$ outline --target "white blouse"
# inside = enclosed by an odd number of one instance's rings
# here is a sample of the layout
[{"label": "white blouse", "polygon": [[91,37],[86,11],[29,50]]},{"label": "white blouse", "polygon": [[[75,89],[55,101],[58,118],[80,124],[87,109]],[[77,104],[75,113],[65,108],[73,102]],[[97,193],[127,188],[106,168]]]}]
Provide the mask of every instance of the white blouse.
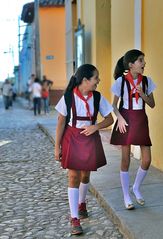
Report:
[{"label": "white blouse", "polygon": [[31,87],[32,91],[32,94],[33,98],[38,97],[40,98],[41,97],[41,93],[42,87],[38,82],[34,82]]},{"label": "white blouse", "polygon": [[[122,81],[122,77],[118,77],[120,78],[117,78],[112,86],[111,91],[112,89],[113,94],[120,98],[121,94],[121,89]],[[134,110],[138,110],[143,108],[143,101],[141,97],[140,96],[137,103],[135,98],[136,97],[132,98],[132,102],[133,108]],[[123,104],[123,108],[127,109],[129,108],[128,103],[128,97],[129,97],[126,83],[125,81],[124,87]],[[156,87],[156,86],[150,77],[147,77],[148,83],[148,88],[146,94],[149,95],[153,92]],[[134,79],[135,86],[137,83],[137,79]],[[140,84],[141,88],[142,86],[142,81]],[[133,88],[133,87],[130,83],[131,89]],[[136,91],[132,92],[135,93],[135,92]]]},{"label": "white blouse", "polygon": [[[99,104],[99,111],[102,117],[106,117],[108,115],[113,111],[113,108],[111,104],[101,95],[101,98]],[[87,113],[86,109],[85,102],[79,98],[76,94],[74,94],[75,100],[76,112],[77,116],[80,116],[87,117]],[[67,107],[66,105],[64,96],[62,96],[62,97],[59,101],[55,107],[55,108],[58,112],[64,116],[67,116]],[[82,128],[84,125],[87,126],[91,125],[91,121],[83,121],[77,120],[76,127],[78,128]],[[91,115],[93,115],[94,111],[94,104],[93,95],[88,101],[89,106]],[[71,108],[71,113],[69,125],[72,126],[72,110]],[[85,97],[87,97],[86,95]]]}]

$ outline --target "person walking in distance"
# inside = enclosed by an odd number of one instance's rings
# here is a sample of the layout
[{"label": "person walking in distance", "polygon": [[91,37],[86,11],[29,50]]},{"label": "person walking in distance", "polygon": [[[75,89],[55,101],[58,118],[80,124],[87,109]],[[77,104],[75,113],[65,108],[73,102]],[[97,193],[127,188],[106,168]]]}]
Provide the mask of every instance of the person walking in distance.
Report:
[{"label": "person walking in distance", "polygon": [[42,99],[44,112],[46,114],[50,113],[49,112],[49,86],[48,81],[43,81],[42,84]]},{"label": "person walking in distance", "polygon": [[[115,68],[114,74],[115,82],[112,87],[112,91],[114,95],[113,106],[114,110],[117,120],[114,126],[111,137],[111,144],[116,145],[121,145],[122,155],[120,177],[124,199],[125,208],[129,210],[134,209],[134,205],[131,199],[129,187],[129,173],[130,159],[131,145],[139,145],[141,150],[141,164],[138,169],[134,183],[132,189],[132,191],[136,199],[137,203],[143,206],[146,203],[140,191],[140,187],[147,173],[151,163],[151,140],[149,134],[148,119],[146,114],[145,109],[146,104],[152,108],[156,107],[154,99],[153,92],[156,86],[155,85],[150,77],[143,76],[144,69],[146,64],[144,57],[144,53],[142,51],[135,49],[131,50],[127,51],[125,55],[119,59]],[[118,106],[119,99],[121,99],[120,104],[118,110]]]},{"label": "person walking in distance", "polygon": [[40,80],[37,78],[35,78],[34,82],[31,87],[32,89],[33,102],[34,110],[34,115],[36,116],[38,112],[39,116],[41,113],[41,103],[42,91],[42,87],[40,83]]},{"label": "person walking in distance", "polygon": [[44,107],[44,111],[45,110],[45,104],[47,106],[46,109],[48,109],[48,112],[50,112],[51,104],[51,88],[53,84],[53,81],[49,80],[46,76],[47,75],[43,75],[42,85],[44,89],[44,85],[46,89],[47,92],[48,90],[48,95],[47,99],[43,102],[44,104],[43,103]]},{"label": "person walking in distance", "polygon": [[[106,160],[99,133],[99,129],[105,128],[109,126],[113,123],[113,119],[111,113],[113,109],[106,99],[96,90],[96,88],[100,81],[98,71],[95,66],[88,64],[84,64],[79,67],[76,72],[71,78],[64,95],[57,104],[55,108],[59,112],[57,128],[56,128],[55,151],[55,158],[57,161],[61,161],[61,164],[64,169],[68,169],[68,195],[71,217],[71,234],[75,235],[83,233],[83,230],[80,224],[80,219],[88,218],[88,214],[85,201],[89,185],[91,171],[95,171],[106,164]],[[98,111],[105,118],[99,123],[97,123],[97,117]]]},{"label": "person walking in distance", "polygon": [[2,92],[4,103],[5,109],[8,110],[11,105],[10,100],[10,98],[12,90],[12,86],[9,80],[7,78],[2,86]]}]

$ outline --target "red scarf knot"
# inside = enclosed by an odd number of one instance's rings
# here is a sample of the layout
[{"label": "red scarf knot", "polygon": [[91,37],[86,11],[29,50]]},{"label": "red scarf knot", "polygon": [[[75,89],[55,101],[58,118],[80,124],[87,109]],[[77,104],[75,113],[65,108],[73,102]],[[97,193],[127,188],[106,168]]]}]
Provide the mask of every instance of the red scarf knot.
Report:
[{"label": "red scarf knot", "polygon": [[139,97],[140,97],[138,92],[137,91],[136,86],[140,84],[142,82],[143,76],[140,74],[138,74],[138,77],[137,84],[135,85],[133,77],[130,71],[129,71],[127,75],[125,75],[125,79],[129,81],[129,82],[132,86],[132,88],[130,92],[130,101],[132,99],[132,95],[134,91],[135,90],[136,90],[135,94],[136,102],[137,104],[138,102]]},{"label": "red scarf knot", "polygon": [[87,111],[87,115],[90,119],[91,121],[91,115],[89,106],[88,101],[92,96],[94,94],[91,92],[89,92],[87,97],[85,98],[81,93],[78,88],[79,87],[75,87],[73,90],[73,91],[79,98],[85,102],[86,109]]}]

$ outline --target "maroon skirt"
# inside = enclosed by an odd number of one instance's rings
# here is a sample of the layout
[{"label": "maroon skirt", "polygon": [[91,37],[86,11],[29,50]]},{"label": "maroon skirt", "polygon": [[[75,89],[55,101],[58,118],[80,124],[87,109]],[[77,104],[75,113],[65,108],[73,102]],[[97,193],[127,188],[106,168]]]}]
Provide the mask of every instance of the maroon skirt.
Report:
[{"label": "maroon skirt", "polygon": [[80,129],[68,126],[65,131],[62,141],[62,159],[61,164],[63,168],[88,171],[95,171],[100,167],[106,165],[106,160],[99,132],[95,132],[95,133],[89,136],[86,136],[79,133],[84,129]]},{"label": "maroon skirt", "polygon": [[110,143],[114,145],[141,145],[150,146],[152,145],[151,142],[149,134],[148,120],[145,110],[130,110],[122,109],[120,113],[124,118],[128,124],[128,126],[126,126],[127,132],[125,133],[120,133],[119,128],[116,132],[117,122],[119,121],[116,121],[112,132],[111,139]]}]

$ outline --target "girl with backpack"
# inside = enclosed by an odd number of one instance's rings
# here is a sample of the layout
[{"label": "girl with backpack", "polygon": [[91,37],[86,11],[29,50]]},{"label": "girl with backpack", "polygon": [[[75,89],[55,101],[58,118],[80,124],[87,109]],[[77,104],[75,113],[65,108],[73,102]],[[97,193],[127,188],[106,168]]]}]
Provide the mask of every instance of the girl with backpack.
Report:
[{"label": "girl with backpack", "polygon": [[[111,137],[111,144],[116,145],[121,145],[122,155],[120,174],[120,178],[121,182],[124,199],[125,208],[129,210],[134,209],[134,205],[131,199],[129,191],[129,169],[130,161],[131,145],[139,145],[141,150],[141,164],[138,169],[134,183],[132,189],[134,195],[138,204],[142,206],[146,203],[140,191],[140,187],[148,171],[151,161],[151,142],[149,134],[148,119],[145,110],[145,106],[146,104],[152,108],[154,108],[155,104],[153,93],[155,85],[150,77],[143,76],[143,74],[146,63],[144,59],[144,53],[136,49],[127,51],[124,56],[119,59],[115,68],[114,74],[115,82],[112,87],[112,91],[114,95],[113,104],[114,111],[116,116],[117,116],[117,120],[113,129]],[[121,100],[118,110],[118,102],[120,98]]]},{"label": "girl with backpack", "polygon": [[[106,99],[98,92],[95,90],[100,81],[98,71],[95,66],[88,64],[84,64],[79,67],[76,72],[71,78],[64,95],[57,104],[55,108],[59,112],[57,128],[56,128],[55,151],[55,160],[60,161],[63,168],[68,170],[68,195],[71,217],[71,234],[75,235],[84,233],[80,224],[80,219],[88,217],[85,200],[89,185],[90,175],[90,171],[95,171],[106,164],[106,160],[101,141],[99,130],[108,127],[113,123],[113,119],[111,113],[113,109]],[[104,119],[99,123],[96,122],[98,111]]]}]

